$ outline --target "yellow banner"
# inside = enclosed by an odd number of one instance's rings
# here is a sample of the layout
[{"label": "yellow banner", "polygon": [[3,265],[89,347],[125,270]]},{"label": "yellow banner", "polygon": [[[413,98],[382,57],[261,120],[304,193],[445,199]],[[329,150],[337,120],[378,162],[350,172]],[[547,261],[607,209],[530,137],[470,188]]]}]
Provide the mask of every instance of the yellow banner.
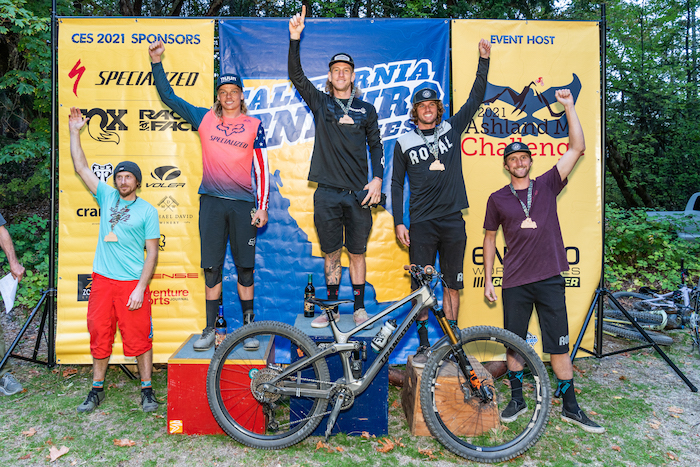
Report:
[{"label": "yellow banner", "polygon": [[[586,139],[586,151],[569,178],[569,183],[558,198],[558,209],[570,270],[565,273],[570,342],[571,347],[579,333],[600,278],[602,257],[601,140],[599,29],[596,22],[457,20],[452,22],[452,74],[455,111],[467,100],[475,76],[478,39],[483,38],[493,43],[486,101],[462,137],[463,170],[470,206],[464,213],[468,237],[464,266],[464,289],[461,300],[460,326],[485,325],[503,326],[502,301],[490,305],[484,297],[484,271],[482,250],[484,217],[488,196],[510,182],[509,174],[503,169],[503,148],[514,140],[528,143],[533,155],[532,177],[538,176],[551,168],[568,147],[568,131],[565,120],[556,122],[546,104],[556,111],[563,110],[555,99],[545,99],[557,88],[566,87],[572,90]],[[493,275],[497,286],[502,275],[503,237],[500,229]],[[541,355],[541,333],[534,313],[529,338]],[[582,345],[592,349],[593,329],[590,325]]]},{"label": "yellow banner", "polygon": [[[99,206],[73,169],[69,148],[68,115],[70,106],[78,107],[90,120],[82,132],[82,144],[93,172],[105,182],[112,184],[112,169],[122,160],[135,161],[142,170],[142,188],[136,193],[158,209],[161,235],[158,265],[151,283],[154,342],[154,362],[164,362],[192,332],[199,332],[204,326],[204,283],[200,266],[200,252],[198,224],[198,189],[202,175],[201,148],[198,134],[181,118],[161,103],[152,80],[148,44],[157,39],[165,41],[168,60],[167,75],[177,95],[198,106],[209,107],[213,104],[214,50],[214,22],[210,20],[125,18],[115,19],[96,18],[84,19],[61,18],[59,26],[59,176],[60,200],[59,219],[58,320],[56,350],[59,363],[90,363],[89,336],[86,323],[87,301],[90,292],[92,267],[99,226]],[[130,363],[136,359],[123,357],[119,335],[113,349],[112,363]]]}]

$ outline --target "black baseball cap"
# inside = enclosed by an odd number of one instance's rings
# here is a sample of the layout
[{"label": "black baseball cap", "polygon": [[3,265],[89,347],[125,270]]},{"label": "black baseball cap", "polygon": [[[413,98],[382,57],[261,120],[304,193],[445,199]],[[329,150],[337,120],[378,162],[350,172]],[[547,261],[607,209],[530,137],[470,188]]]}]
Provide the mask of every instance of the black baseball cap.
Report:
[{"label": "black baseball cap", "polygon": [[129,161],[124,161],[117,164],[117,165],[114,171],[114,178],[120,172],[126,171],[132,173],[140,184],[142,179],[141,171],[139,167],[136,163]]},{"label": "black baseball cap", "polygon": [[243,82],[240,76],[236,74],[224,74],[219,76],[216,88],[217,92],[221,86],[226,84],[230,84],[238,86],[243,91]]},{"label": "black baseball cap", "polygon": [[414,105],[425,101],[438,101],[439,99],[437,91],[431,88],[427,87],[422,88],[417,90],[413,95],[412,102]]},{"label": "black baseball cap", "polygon": [[343,53],[339,53],[334,55],[331,59],[329,63],[329,69],[334,64],[340,62],[346,63],[348,64],[354,69],[355,66],[352,58],[349,54]]},{"label": "black baseball cap", "polygon": [[517,152],[526,152],[531,158],[531,152],[527,144],[520,142],[511,142],[504,150],[504,161],[511,154]]}]

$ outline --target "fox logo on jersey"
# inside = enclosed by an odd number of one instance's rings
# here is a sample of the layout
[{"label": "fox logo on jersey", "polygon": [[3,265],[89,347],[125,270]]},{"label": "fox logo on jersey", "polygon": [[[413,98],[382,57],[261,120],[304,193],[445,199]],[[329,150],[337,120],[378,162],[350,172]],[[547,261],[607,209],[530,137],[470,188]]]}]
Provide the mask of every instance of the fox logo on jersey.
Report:
[{"label": "fox logo on jersey", "polygon": [[245,128],[244,128],[243,124],[239,124],[231,125],[233,124],[220,123],[217,127],[218,130],[224,132],[227,136],[231,136],[232,134],[236,134],[244,132]]}]

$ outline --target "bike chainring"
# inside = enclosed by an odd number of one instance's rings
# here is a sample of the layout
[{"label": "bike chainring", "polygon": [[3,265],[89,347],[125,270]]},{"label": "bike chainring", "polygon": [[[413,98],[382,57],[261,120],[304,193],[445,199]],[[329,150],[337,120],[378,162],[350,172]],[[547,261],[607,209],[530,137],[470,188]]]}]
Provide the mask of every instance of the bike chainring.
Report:
[{"label": "bike chainring", "polygon": [[347,386],[342,384],[337,384],[330,390],[329,401],[330,407],[334,407],[337,400],[339,394],[341,393],[345,396],[343,402],[341,406],[341,410],[345,410],[349,408],[354,404],[354,400],[355,396],[351,389]]}]

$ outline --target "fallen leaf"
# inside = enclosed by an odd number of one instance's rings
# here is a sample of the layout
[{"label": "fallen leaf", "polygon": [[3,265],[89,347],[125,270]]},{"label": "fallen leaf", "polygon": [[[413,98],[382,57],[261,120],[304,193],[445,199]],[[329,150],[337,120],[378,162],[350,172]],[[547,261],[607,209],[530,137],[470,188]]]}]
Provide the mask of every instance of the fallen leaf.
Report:
[{"label": "fallen leaf", "polygon": [[17,459],[19,460],[24,460],[29,459],[31,458],[31,454],[27,454],[24,456],[22,456]]},{"label": "fallen leaf", "polygon": [[323,441],[318,441],[316,446],[316,450],[318,450],[324,447],[325,447],[325,443],[321,442]]},{"label": "fallen leaf", "polygon": [[619,400],[623,398],[620,396],[614,396],[613,398]]},{"label": "fallen leaf", "polygon": [[620,381],[624,381],[627,380],[626,376],[622,375],[619,378]]},{"label": "fallen leaf", "polygon": [[65,436],[61,439],[66,440],[74,440],[74,437],[70,436]]},{"label": "fallen leaf", "polygon": [[365,439],[370,439],[370,435],[367,431],[363,431],[361,434],[361,437]]},{"label": "fallen leaf", "polygon": [[379,452],[386,453],[394,449],[395,446],[393,442],[388,438],[383,438],[385,439],[380,439],[379,438],[378,443],[382,446],[375,449]]},{"label": "fallen leaf", "polygon": [[610,374],[607,373],[603,373],[603,377],[606,377]]},{"label": "fallen leaf", "polygon": [[558,431],[561,431],[561,427],[557,426],[554,428]]},{"label": "fallen leaf", "polygon": [[166,418],[162,415],[158,414],[154,414],[153,417],[156,418],[161,419]]},{"label": "fallen leaf", "polygon": [[621,447],[617,445],[613,445],[611,448],[616,451],[619,452],[621,452]]},{"label": "fallen leaf", "polygon": [[64,378],[67,377],[77,374],[78,371],[77,368],[67,368],[63,370],[62,374]]},{"label": "fallen leaf", "polygon": [[612,370],[612,373],[616,374],[619,372],[616,370]]},{"label": "fallen leaf", "polygon": [[394,442],[397,446],[404,447],[406,446],[402,443],[401,442],[402,438],[394,438]]},{"label": "fallen leaf", "polygon": [[563,402],[559,399],[555,399],[557,398],[553,399],[552,400],[552,404],[555,405],[559,405]]},{"label": "fallen leaf", "polygon": [[433,451],[427,448],[423,449],[419,449],[418,452],[429,457],[429,459],[435,459],[437,458],[433,455]]},{"label": "fallen leaf", "polygon": [[124,447],[134,446],[136,443],[133,441],[126,438],[122,439],[114,439],[113,441],[115,446]]},{"label": "fallen leaf", "polygon": [[666,455],[672,460],[679,460],[679,458],[674,454],[670,452],[667,452]]},{"label": "fallen leaf", "polygon": [[65,446],[60,446],[62,447],[58,450],[55,446],[51,446],[49,451],[50,459],[51,462],[55,461],[55,460],[69,452],[69,448]]},{"label": "fallen leaf", "polygon": [[397,398],[392,404],[391,407],[393,408],[397,408],[401,406],[401,404]]},{"label": "fallen leaf", "polygon": [[77,465],[77,461],[75,460],[73,461],[72,461],[70,465]]},{"label": "fallen leaf", "polygon": [[21,434],[26,435],[24,436],[30,437],[36,434],[37,430],[33,427],[30,428],[30,429],[26,431],[22,431]]},{"label": "fallen leaf", "polygon": [[577,394],[581,394],[582,390],[581,392],[581,389],[577,388],[574,388],[575,393]]},{"label": "fallen leaf", "polygon": [[54,444],[52,440],[53,439],[50,439],[46,441],[45,444],[48,445],[52,445]]},{"label": "fallen leaf", "polygon": [[654,429],[659,429],[661,425],[659,422],[653,423],[655,422],[649,422],[649,426]]},{"label": "fallen leaf", "polygon": [[592,410],[589,410],[589,414],[594,416],[599,415],[599,414]]},{"label": "fallen leaf", "polygon": [[111,383],[108,385],[108,389],[118,388],[118,387],[115,383]]},{"label": "fallen leaf", "polygon": [[335,448],[338,452],[344,452],[344,449],[341,447],[339,446]]},{"label": "fallen leaf", "polygon": [[680,414],[684,412],[685,411],[681,408],[673,406],[672,406],[668,408],[669,412]]}]

